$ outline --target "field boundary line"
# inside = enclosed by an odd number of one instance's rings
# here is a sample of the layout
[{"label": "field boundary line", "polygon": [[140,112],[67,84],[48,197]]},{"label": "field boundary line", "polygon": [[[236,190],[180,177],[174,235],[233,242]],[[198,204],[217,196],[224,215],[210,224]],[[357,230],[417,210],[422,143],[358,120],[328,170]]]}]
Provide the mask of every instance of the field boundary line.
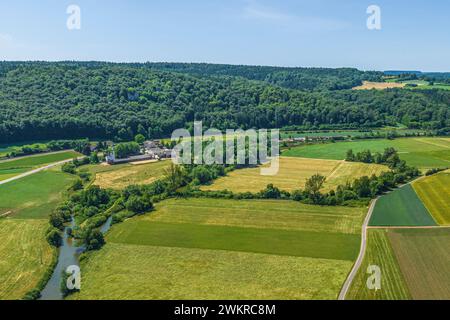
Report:
[{"label": "field boundary line", "polygon": [[362,228],[362,237],[360,251],[357,259],[343,286],[339,295],[338,300],[344,300],[356,275],[360,268],[364,259],[367,245],[367,235],[368,225],[371,219],[375,206],[377,202],[380,197],[373,200],[369,208],[368,214],[366,216]]}]

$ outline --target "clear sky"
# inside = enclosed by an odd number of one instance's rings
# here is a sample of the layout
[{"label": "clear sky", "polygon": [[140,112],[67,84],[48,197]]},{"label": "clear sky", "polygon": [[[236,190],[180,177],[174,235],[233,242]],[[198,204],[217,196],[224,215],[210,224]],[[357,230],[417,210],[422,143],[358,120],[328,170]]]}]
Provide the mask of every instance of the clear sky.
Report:
[{"label": "clear sky", "polygon": [[[185,62],[203,62],[260,65],[341,67],[346,66],[369,70],[392,70],[450,71],[450,1],[446,0],[244,0],[12,0],[1,0],[0,5],[0,60],[91,60],[133,62],[156,61]],[[67,7],[73,3],[81,8],[81,29],[71,31],[66,27]],[[366,25],[367,17],[366,8],[373,3],[381,8],[381,30],[369,30]]]}]

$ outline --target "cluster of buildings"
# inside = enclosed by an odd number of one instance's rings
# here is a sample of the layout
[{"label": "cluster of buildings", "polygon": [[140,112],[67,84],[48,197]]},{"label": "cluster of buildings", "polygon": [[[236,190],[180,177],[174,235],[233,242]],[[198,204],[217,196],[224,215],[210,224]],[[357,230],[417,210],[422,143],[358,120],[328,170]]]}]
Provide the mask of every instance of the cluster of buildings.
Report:
[{"label": "cluster of buildings", "polygon": [[160,140],[153,140],[151,141],[145,141],[140,155],[131,156],[127,158],[120,159],[116,158],[114,153],[111,153],[106,156],[106,162],[111,165],[127,163],[134,162],[165,159],[171,158],[172,154],[172,150],[167,148],[161,144]]}]

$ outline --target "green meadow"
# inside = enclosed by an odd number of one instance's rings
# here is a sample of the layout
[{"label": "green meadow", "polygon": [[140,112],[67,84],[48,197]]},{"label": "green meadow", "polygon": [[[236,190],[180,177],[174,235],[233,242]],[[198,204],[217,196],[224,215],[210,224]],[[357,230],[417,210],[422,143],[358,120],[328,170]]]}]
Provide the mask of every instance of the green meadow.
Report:
[{"label": "green meadow", "polygon": [[[411,298],[407,285],[388,237],[388,230],[378,229],[368,229],[367,248],[363,262],[346,296],[346,300],[406,300]],[[382,271],[381,284],[381,290],[370,290],[367,286],[367,280],[370,275],[366,272],[371,265],[379,266]]]},{"label": "green meadow", "polygon": [[446,168],[450,166],[450,138],[401,138],[396,140],[379,139],[345,142],[327,143],[299,146],[283,152],[282,156],[295,157],[342,160],[345,159],[347,151],[351,149],[356,153],[366,150],[370,150],[373,152],[383,152],[385,148],[392,147],[399,151],[400,157],[410,165],[423,169],[438,168]]},{"label": "green meadow", "polygon": [[[358,253],[360,242],[360,228],[349,233],[338,232],[339,227],[330,223],[334,219],[335,223],[349,224],[346,216],[360,222],[365,210],[353,209],[346,214],[346,210],[307,206],[288,201],[244,201],[209,199],[171,199],[158,204],[155,211],[149,214],[128,220],[113,227],[106,238],[107,244],[102,250],[89,254],[82,264],[83,287],[80,293],[74,295],[72,299],[336,299],[340,289]],[[324,226],[313,232],[314,226],[323,222]],[[278,218],[279,223],[270,223]]]},{"label": "green meadow", "polygon": [[20,174],[31,170],[37,168],[53,163],[59,162],[65,160],[75,158],[80,156],[80,154],[74,151],[64,151],[66,152],[61,152],[42,155],[34,155],[15,159],[0,161],[0,181],[13,177]]},{"label": "green meadow", "polygon": [[436,223],[414,190],[411,185],[406,185],[380,198],[377,202],[370,222],[370,226],[436,226]]},{"label": "green meadow", "polygon": [[71,184],[75,178],[55,168],[50,170],[46,170],[0,186],[0,235],[0,299],[21,299],[29,291],[35,288],[53,261],[55,252],[46,241],[45,234],[49,226],[48,217],[54,208],[61,202],[64,192]]},{"label": "green meadow", "polygon": [[0,186],[0,215],[7,213],[9,217],[25,219],[25,218],[42,219],[46,219],[56,205],[61,201],[63,192],[68,188],[75,178],[73,176],[60,172],[50,170],[47,170],[16,180]]}]

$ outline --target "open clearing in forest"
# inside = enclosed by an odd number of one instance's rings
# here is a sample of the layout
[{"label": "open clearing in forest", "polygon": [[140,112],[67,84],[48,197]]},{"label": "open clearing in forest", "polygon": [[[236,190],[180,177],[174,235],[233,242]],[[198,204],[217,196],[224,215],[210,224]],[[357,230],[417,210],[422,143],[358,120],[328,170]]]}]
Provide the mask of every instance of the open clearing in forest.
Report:
[{"label": "open clearing in forest", "polygon": [[73,295],[73,299],[336,299],[340,289],[359,251],[361,222],[365,212],[363,208],[318,207],[306,206],[289,201],[280,201],[200,199],[177,200],[173,199],[157,204],[156,211],[150,214],[131,219],[113,227],[107,237],[107,244],[102,250],[93,253],[82,263],[83,287],[80,293]]},{"label": "open clearing in forest", "polygon": [[401,88],[405,87],[405,84],[401,83],[391,82],[375,82],[365,81],[364,80],[363,85],[359,86],[353,88],[353,90],[371,90],[373,89],[382,90],[394,88]]},{"label": "open clearing in forest", "polygon": [[93,166],[91,165],[86,167],[91,173],[95,174],[95,180],[94,185],[97,185],[103,188],[110,188],[119,190],[131,185],[136,185],[149,184],[164,176],[164,170],[170,166],[171,161],[158,161],[160,162],[155,162],[139,164],[126,164],[110,166],[98,165]]},{"label": "open clearing in forest", "polygon": [[420,198],[426,207],[440,225],[450,225],[450,171],[446,171],[426,178],[413,183],[413,187]]},{"label": "open clearing in forest", "polygon": [[282,156],[321,159],[328,159],[341,160],[345,159],[347,151],[351,149],[356,153],[368,150],[374,152],[383,152],[385,148],[392,147],[398,151],[401,159],[406,161],[408,165],[414,166],[424,170],[434,168],[445,168],[450,167],[450,138],[403,138],[392,140],[383,139],[365,140],[351,141],[331,143],[325,143],[299,146],[283,152]]},{"label": "open clearing in forest", "polygon": [[282,190],[290,191],[304,189],[306,180],[315,174],[319,173],[327,178],[323,191],[329,191],[346,182],[352,182],[357,178],[364,176],[378,175],[384,171],[390,171],[387,167],[379,165],[372,165],[360,163],[353,163],[341,161],[280,157],[280,163],[279,172],[274,176],[262,176],[260,168],[253,168],[236,170],[217,180],[212,185],[203,187],[200,189],[213,191],[224,190],[229,190],[235,192],[257,192],[266,188],[268,184],[272,184]]}]

